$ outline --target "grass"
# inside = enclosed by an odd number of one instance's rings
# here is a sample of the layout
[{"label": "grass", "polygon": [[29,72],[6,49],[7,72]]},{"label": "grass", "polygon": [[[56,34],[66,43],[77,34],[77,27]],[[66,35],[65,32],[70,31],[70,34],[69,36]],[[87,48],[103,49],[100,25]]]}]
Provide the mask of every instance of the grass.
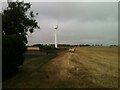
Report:
[{"label": "grass", "polygon": [[20,68],[20,72],[14,77],[7,81],[3,82],[3,88],[8,88],[6,87],[13,88],[117,88],[118,86],[118,50],[117,48],[99,47],[80,47],[79,49],[78,47],[74,53],[71,53],[66,50],[67,51],[62,51],[61,49],[60,53],[59,53],[56,58],[56,55],[49,55],[33,58],[30,59],[25,62]]},{"label": "grass", "polygon": [[26,63],[28,64],[39,65],[40,66],[46,63],[50,60],[56,57],[56,55],[45,55],[41,56],[36,59],[36,58],[31,60],[28,62]]},{"label": "grass", "polygon": [[[44,75],[45,77],[44,73],[41,73],[40,69],[42,66],[43,65],[48,62],[52,59],[56,57],[58,55],[44,55],[36,58],[34,58],[27,60],[21,67],[20,65],[19,72],[15,77],[14,77],[4,82],[3,83],[3,88],[9,88],[13,87],[15,88],[22,87],[26,88],[24,87],[30,87],[28,88],[33,87],[37,87],[37,85],[39,86],[40,81],[38,80],[41,80]],[[38,85],[37,83],[38,81]]]}]

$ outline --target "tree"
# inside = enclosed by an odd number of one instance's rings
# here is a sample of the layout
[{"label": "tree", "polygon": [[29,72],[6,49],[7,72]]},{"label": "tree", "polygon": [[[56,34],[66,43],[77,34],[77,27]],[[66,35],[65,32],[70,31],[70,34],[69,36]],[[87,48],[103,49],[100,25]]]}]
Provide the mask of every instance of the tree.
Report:
[{"label": "tree", "polygon": [[34,14],[33,11],[30,11],[31,5],[30,3],[18,2],[19,1],[14,2],[6,2],[8,3],[8,7],[2,12],[2,54],[3,59],[2,60],[3,76],[3,80],[7,78],[9,74],[9,76],[13,74],[18,71],[18,66],[22,65],[24,60],[23,54],[24,54],[27,42],[27,32],[33,33],[34,29],[38,29],[41,27],[39,27],[37,22],[34,17],[38,15],[38,13]]},{"label": "tree", "polygon": [[[31,33],[33,32],[35,28],[40,28],[38,25],[38,24],[34,18],[35,16],[33,13],[33,11],[29,11],[28,13],[29,8],[30,10],[31,4],[29,3],[20,2],[16,1],[18,2],[8,2],[8,5],[7,9],[4,10],[2,16],[2,22],[3,26],[2,27],[3,31],[3,35],[12,35],[14,34],[22,38],[25,44],[27,43],[27,39],[26,36],[28,31],[32,32]],[[35,14],[38,15],[38,13]]]}]

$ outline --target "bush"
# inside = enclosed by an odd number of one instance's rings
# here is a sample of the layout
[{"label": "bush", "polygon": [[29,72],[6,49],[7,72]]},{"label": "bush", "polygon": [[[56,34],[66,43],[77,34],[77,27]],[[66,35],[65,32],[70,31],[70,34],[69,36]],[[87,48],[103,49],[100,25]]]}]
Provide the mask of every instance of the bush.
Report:
[{"label": "bush", "polygon": [[2,68],[3,80],[5,80],[10,77],[16,74],[18,70],[18,67],[23,64],[24,60],[23,52],[24,54],[26,47],[25,49],[25,45],[21,38],[15,35],[4,35],[2,38]]},{"label": "bush", "polygon": [[52,53],[57,54],[57,49],[51,46],[47,46],[47,45],[43,47],[43,49],[47,54]]}]

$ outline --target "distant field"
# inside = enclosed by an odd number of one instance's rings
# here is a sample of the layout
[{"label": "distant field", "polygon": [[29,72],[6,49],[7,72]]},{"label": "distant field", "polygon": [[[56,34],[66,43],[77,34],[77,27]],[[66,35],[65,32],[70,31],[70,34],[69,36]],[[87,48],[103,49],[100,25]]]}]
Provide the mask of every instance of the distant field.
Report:
[{"label": "distant field", "polygon": [[[118,86],[118,51],[117,47],[110,47],[112,48],[106,47],[80,47],[79,49],[78,47],[74,53],[71,53],[67,51],[60,53],[57,57],[53,56],[52,57],[46,56],[42,57],[42,59],[39,58],[39,57],[32,59],[26,61],[24,65],[20,67],[20,71],[19,74],[7,81],[3,82],[3,88],[9,87],[20,88],[64,88],[89,88],[117,88]],[[40,60],[44,60],[46,63],[42,65]],[[47,60],[50,60],[48,63]]]}]

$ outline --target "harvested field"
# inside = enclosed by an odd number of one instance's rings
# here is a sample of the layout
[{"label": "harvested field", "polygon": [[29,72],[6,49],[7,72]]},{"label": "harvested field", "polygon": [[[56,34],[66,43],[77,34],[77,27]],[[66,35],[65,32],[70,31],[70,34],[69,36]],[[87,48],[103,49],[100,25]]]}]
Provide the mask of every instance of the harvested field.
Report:
[{"label": "harvested field", "polygon": [[[105,47],[79,47],[81,48],[76,48],[76,50],[74,53],[68,52],[61,53],[55,58],[40,67],[39,64],[39,62],[34,64],[32,59],[31,61],[25,63],[21,68],[22,72],[15,77],[7,81],[3,82],[3,89],[4,87],[31,88],[33,87],[38,88],[75,88],[117,88],[118,86],[118,51],[117,47],[111,47],[113,48]],[[35,63],[37,61],[35,60],[34,60]],[[24,73],[27,72],[26,74]]]}]

